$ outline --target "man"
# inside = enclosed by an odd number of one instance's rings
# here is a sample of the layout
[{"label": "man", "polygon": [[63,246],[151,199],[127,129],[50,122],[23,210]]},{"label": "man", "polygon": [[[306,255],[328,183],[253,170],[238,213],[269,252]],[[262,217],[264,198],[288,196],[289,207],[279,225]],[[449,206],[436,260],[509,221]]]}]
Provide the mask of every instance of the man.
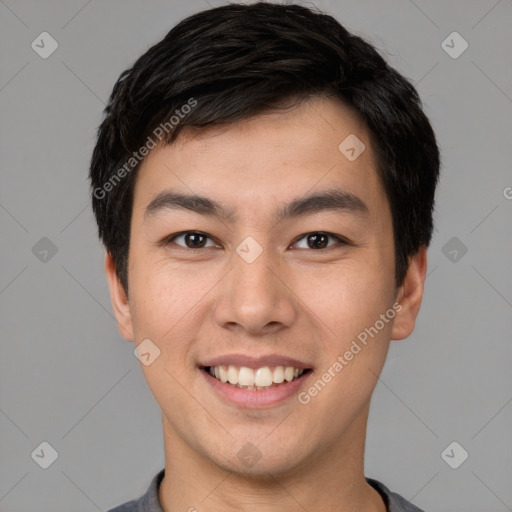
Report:
[{"label": "man", "polygon": [[113,306],[122,337],[134,342],[145,378],[162,411],[166,469],[156,476],[144,497],[118,507],[114,511],[302,511],[307,510],[389,512],[420,510],[375,480],[365,478],[363,465],[365,436],[370,400],[392,339],[403,339],[412,332],[421,303],[426,272],[426,250],[430,242],[435,189],[439,172],[439,154],[434,134],[412,85],[384,62],[372,46],[348,32],[330,16],[300,6],[259,3],[248,5],[229,5],[201,12],[182,21],[123,74],[114,87],[91,161],[92,204],[107,253],[105,265]]}]

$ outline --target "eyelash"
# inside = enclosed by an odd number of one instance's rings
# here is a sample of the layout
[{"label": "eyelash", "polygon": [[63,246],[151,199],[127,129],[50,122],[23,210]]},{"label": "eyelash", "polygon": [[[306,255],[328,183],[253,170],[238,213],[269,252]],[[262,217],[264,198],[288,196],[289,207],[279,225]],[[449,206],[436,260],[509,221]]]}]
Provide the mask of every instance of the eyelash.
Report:
[{"label": "eyelash", "polygon": [[[337,246],[338,245],[350,245],[350,242],[342,237],[328,232],[320,231],[314,231],[302,235],[293,242],[292,246],[310,235],[324,235],[337,241]],[[211,237],[204,233],[199,231],[184,231],[171,235],[162,241],[164,246],[174,243],[175,239],[185,235],[190,234],[200,235],[214,241]],[[192,248],[175,244],[182,249],[187,250],[199,251],[199,250],[212,248],[210,247],[206,247]],[[301,250],[306,250],[318,252],[333,248],[336,244],[319,249],[310,249],[312,248],[300,249]]]}]

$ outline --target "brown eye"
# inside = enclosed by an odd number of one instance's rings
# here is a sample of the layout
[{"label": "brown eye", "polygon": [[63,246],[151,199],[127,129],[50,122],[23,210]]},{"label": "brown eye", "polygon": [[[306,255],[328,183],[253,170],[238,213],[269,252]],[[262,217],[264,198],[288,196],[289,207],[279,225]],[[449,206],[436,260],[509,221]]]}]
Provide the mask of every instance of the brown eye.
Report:
[{"label": "brown eye", "polygon": [[317,233],[319,234],[312,234],[307,236],[307,242],[310,248],[315,249],[321,249],[327,246],[328,244],[328,239],[329,237],[322,233]]},{"label": "brown eye", "polygon": [[[193,249],[200,249],[215,246],[214,242],[209,246],[206,245],[207,241],[212,239],[206,235],[202,233],[193,231],[188,231],[169,237],[166,241],[167,244],[174,243],[179,246],[184,248]],[[180,239],[184,239],[182,243],[175,242]]]},{"label": "brown eye", "polygon": [[188,233],[184,235],[185,242],[187,246],[187,247],[191,248],[204,247],[205,242],[207,237],[201,234],[197,233]]},{"label": "brown eye", "polygon": [[302,241],[305,241],[306,246],[300,247],[302,249],[319,250],[331,247],[336,244],[329,245],[329,239],[334,239],[339,245],[348,243],[340,237],[329,233],[319,232],[314,232],[303,236],[296,242],[297,244]]}]

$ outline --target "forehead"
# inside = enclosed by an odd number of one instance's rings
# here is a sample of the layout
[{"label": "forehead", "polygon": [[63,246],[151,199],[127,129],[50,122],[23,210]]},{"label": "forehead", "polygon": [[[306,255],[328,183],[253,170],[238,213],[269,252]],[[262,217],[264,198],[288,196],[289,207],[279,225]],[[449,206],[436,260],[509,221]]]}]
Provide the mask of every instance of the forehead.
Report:
[{"label": "forehead", "polygon": [[376,171],[376,164],[369,134],[357,114],[337,100],[317,96],[300,104],[293,109],[274,111],[228,125],[208,127],[200,131],[186,127],[172,145],[156,147],[143,161],[136,180],[133,209],[141,209],[141,213],[164,190],[210,197],[223,204],[232,212],[253,212],[256,205],[260,214],[268,207],[275,211],[275,205],[318,190],[339,188],[362,199],[364,203],[378,203],[387,202]]}]

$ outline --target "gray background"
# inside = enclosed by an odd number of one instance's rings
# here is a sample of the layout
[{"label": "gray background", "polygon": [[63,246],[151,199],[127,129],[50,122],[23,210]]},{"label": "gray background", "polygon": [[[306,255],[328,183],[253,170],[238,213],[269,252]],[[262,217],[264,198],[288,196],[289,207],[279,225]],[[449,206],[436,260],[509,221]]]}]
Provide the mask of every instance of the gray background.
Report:
[{"label": "gray background", "polygon": [[[103,255],[89,203],[86,173],[103,107],[120,72],[187,14],[224,3],[212,0],[180,1],[30,1],[0,0],[0,49],[1,157],[0,218],[2,231],[0,293],[2,336],[0,363],[0,511],[5,512],[70,512],[101,511],[141,494],[164,462],[159,410],[145,384],[131,344],[122,340],[114,323],[103,268]],[[373,399],[367,440],[366,472],[428,511],[512,511],[512,412],[511,331],[512,285],[511,258],[512,134],[511,1],[316,1],[315,5],[335,15],[345,26],[373,42],[397,68],[417,85],[440,141],[443,163],[436,213],[437,228],[429,253],[429,270],[423,306],[414,334],[406,341],[394,342]],[[470,454],[458,469],[451,469],[440,454],[454,440]],[[45,60],[30,47],[43,30],[49,32],[60,46]],[[45,471],[30,455],[45,440],[58,452],[58,459]],[[458,31],[470,46],[455,60],[440,45],[452,31]],[[45,252],[44,236],[52,241],[58,252]],[[450,454],[455,461],[460,455],[459,448]]]}]

